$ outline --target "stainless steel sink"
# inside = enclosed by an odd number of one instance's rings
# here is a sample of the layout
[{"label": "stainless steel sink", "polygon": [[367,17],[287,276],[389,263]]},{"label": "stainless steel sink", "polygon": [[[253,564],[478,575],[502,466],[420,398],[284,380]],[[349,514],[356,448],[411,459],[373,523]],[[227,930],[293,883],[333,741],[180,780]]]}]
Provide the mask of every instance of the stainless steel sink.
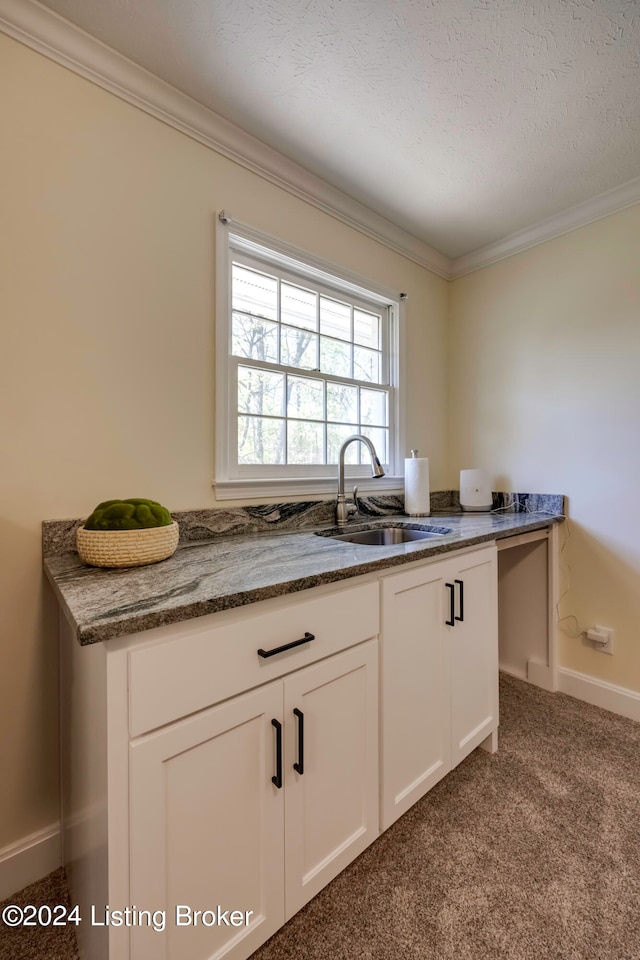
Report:
[{"label": "stainless steel sink", "polygon": [[378,527],[343,533],[330,533],[320,532],[319,535],[332,539],[360,544],[377,545],[394,545],[413,541],[440,537],[452,532],[449,527],[420,529],[416,527],[394,526]]}]

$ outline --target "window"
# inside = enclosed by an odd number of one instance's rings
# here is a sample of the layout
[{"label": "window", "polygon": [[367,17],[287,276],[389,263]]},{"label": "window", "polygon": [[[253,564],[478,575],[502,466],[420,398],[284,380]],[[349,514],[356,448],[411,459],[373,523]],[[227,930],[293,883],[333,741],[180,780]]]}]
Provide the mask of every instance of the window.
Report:
[{"label": "window", "polygon": [[[329,492],[334,489],[340,446],[349,435],[360,432],[371,439],[394,489],[399,435],[399,303],[380,290],[363,286],[363,282],[279,243],[233,223],[222,227],[219,233],[217,324],[216,487],[226,496],[250,496],[289,492]],[[363,444],[351,444],[346,454],[350,477],[370,477],[369,455]],[[376,481],[378,490],[390,488],[388,482]]]}]

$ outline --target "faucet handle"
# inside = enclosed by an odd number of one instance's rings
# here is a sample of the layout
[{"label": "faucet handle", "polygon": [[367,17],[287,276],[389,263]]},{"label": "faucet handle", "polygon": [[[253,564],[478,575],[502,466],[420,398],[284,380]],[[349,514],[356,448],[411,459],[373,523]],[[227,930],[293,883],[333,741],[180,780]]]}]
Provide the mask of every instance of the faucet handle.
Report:
[{"label": "faucet handle", "polygon": [[357,509],[357,497],[358,485],[353,486],[353,498],[354,504]]}]

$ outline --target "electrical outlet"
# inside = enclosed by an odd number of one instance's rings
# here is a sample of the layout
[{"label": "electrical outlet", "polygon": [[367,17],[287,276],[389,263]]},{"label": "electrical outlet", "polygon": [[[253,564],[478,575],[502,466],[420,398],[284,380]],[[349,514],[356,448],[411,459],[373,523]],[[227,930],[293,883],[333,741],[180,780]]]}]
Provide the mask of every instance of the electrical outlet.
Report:
[{"label": "electrical outlet", "polygon": [[596,651],[612,655],[614,651],[613,631],[611,628],[595,625],[586,632],[586,636],[593,644]]}]

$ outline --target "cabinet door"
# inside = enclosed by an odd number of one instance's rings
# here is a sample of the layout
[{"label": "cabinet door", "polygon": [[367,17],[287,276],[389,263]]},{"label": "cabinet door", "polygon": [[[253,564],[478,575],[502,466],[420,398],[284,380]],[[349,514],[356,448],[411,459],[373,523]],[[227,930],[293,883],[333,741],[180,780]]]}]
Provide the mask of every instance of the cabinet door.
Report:
[{"label": "cabinet door", "polygon": [[[283,872],[284,792],[271,781],[276,771],[277,733],[271,719],[282,720],[282,681],[275,681],[256,691],[233,699],[131,743],[130,753],[131,902],[140,909],[166,911],[166,930],[161,934],[146,926],[131,929],[132,960],[203,960],[245,958],[284,923]],[[218,923],[218,904],[222,911],[240,911],[244,916],[239,924],[240,913]],[[176,925],[176,907],[185,906],[180,918],[192,922]],[[214,911],[215,926],[211,914],[195,918],[193,911]]]},{"label": "cabinet door", "polygon": [[[451,666],[452,715],[452,747],[451,766],[455,766],[498,727],[498,637],[497,614],[497,567],[495,547],[489,547],[453,561],[447,571],[447,581],[455,587],[454,601],[455,625],[446,627]],[[449,593],[447,589],[447,609]]]},{"label": "cabinet door", "polygon": [[369,845],[378,836],[378,785],[377,640],[373,640],[285,678],[285,782],[286,804],[285,869],[285,905],[287,920]]},{"label": "cabinet door", "polygon": [[443,563],[437,563],[388,577],[382,581],[381,702],[382,719],[381,782],[382,815],[381,825],[384,830],[409,808],[449,771],[450,765],[450,726],[449,663],[444,643],[444,596]]}]

